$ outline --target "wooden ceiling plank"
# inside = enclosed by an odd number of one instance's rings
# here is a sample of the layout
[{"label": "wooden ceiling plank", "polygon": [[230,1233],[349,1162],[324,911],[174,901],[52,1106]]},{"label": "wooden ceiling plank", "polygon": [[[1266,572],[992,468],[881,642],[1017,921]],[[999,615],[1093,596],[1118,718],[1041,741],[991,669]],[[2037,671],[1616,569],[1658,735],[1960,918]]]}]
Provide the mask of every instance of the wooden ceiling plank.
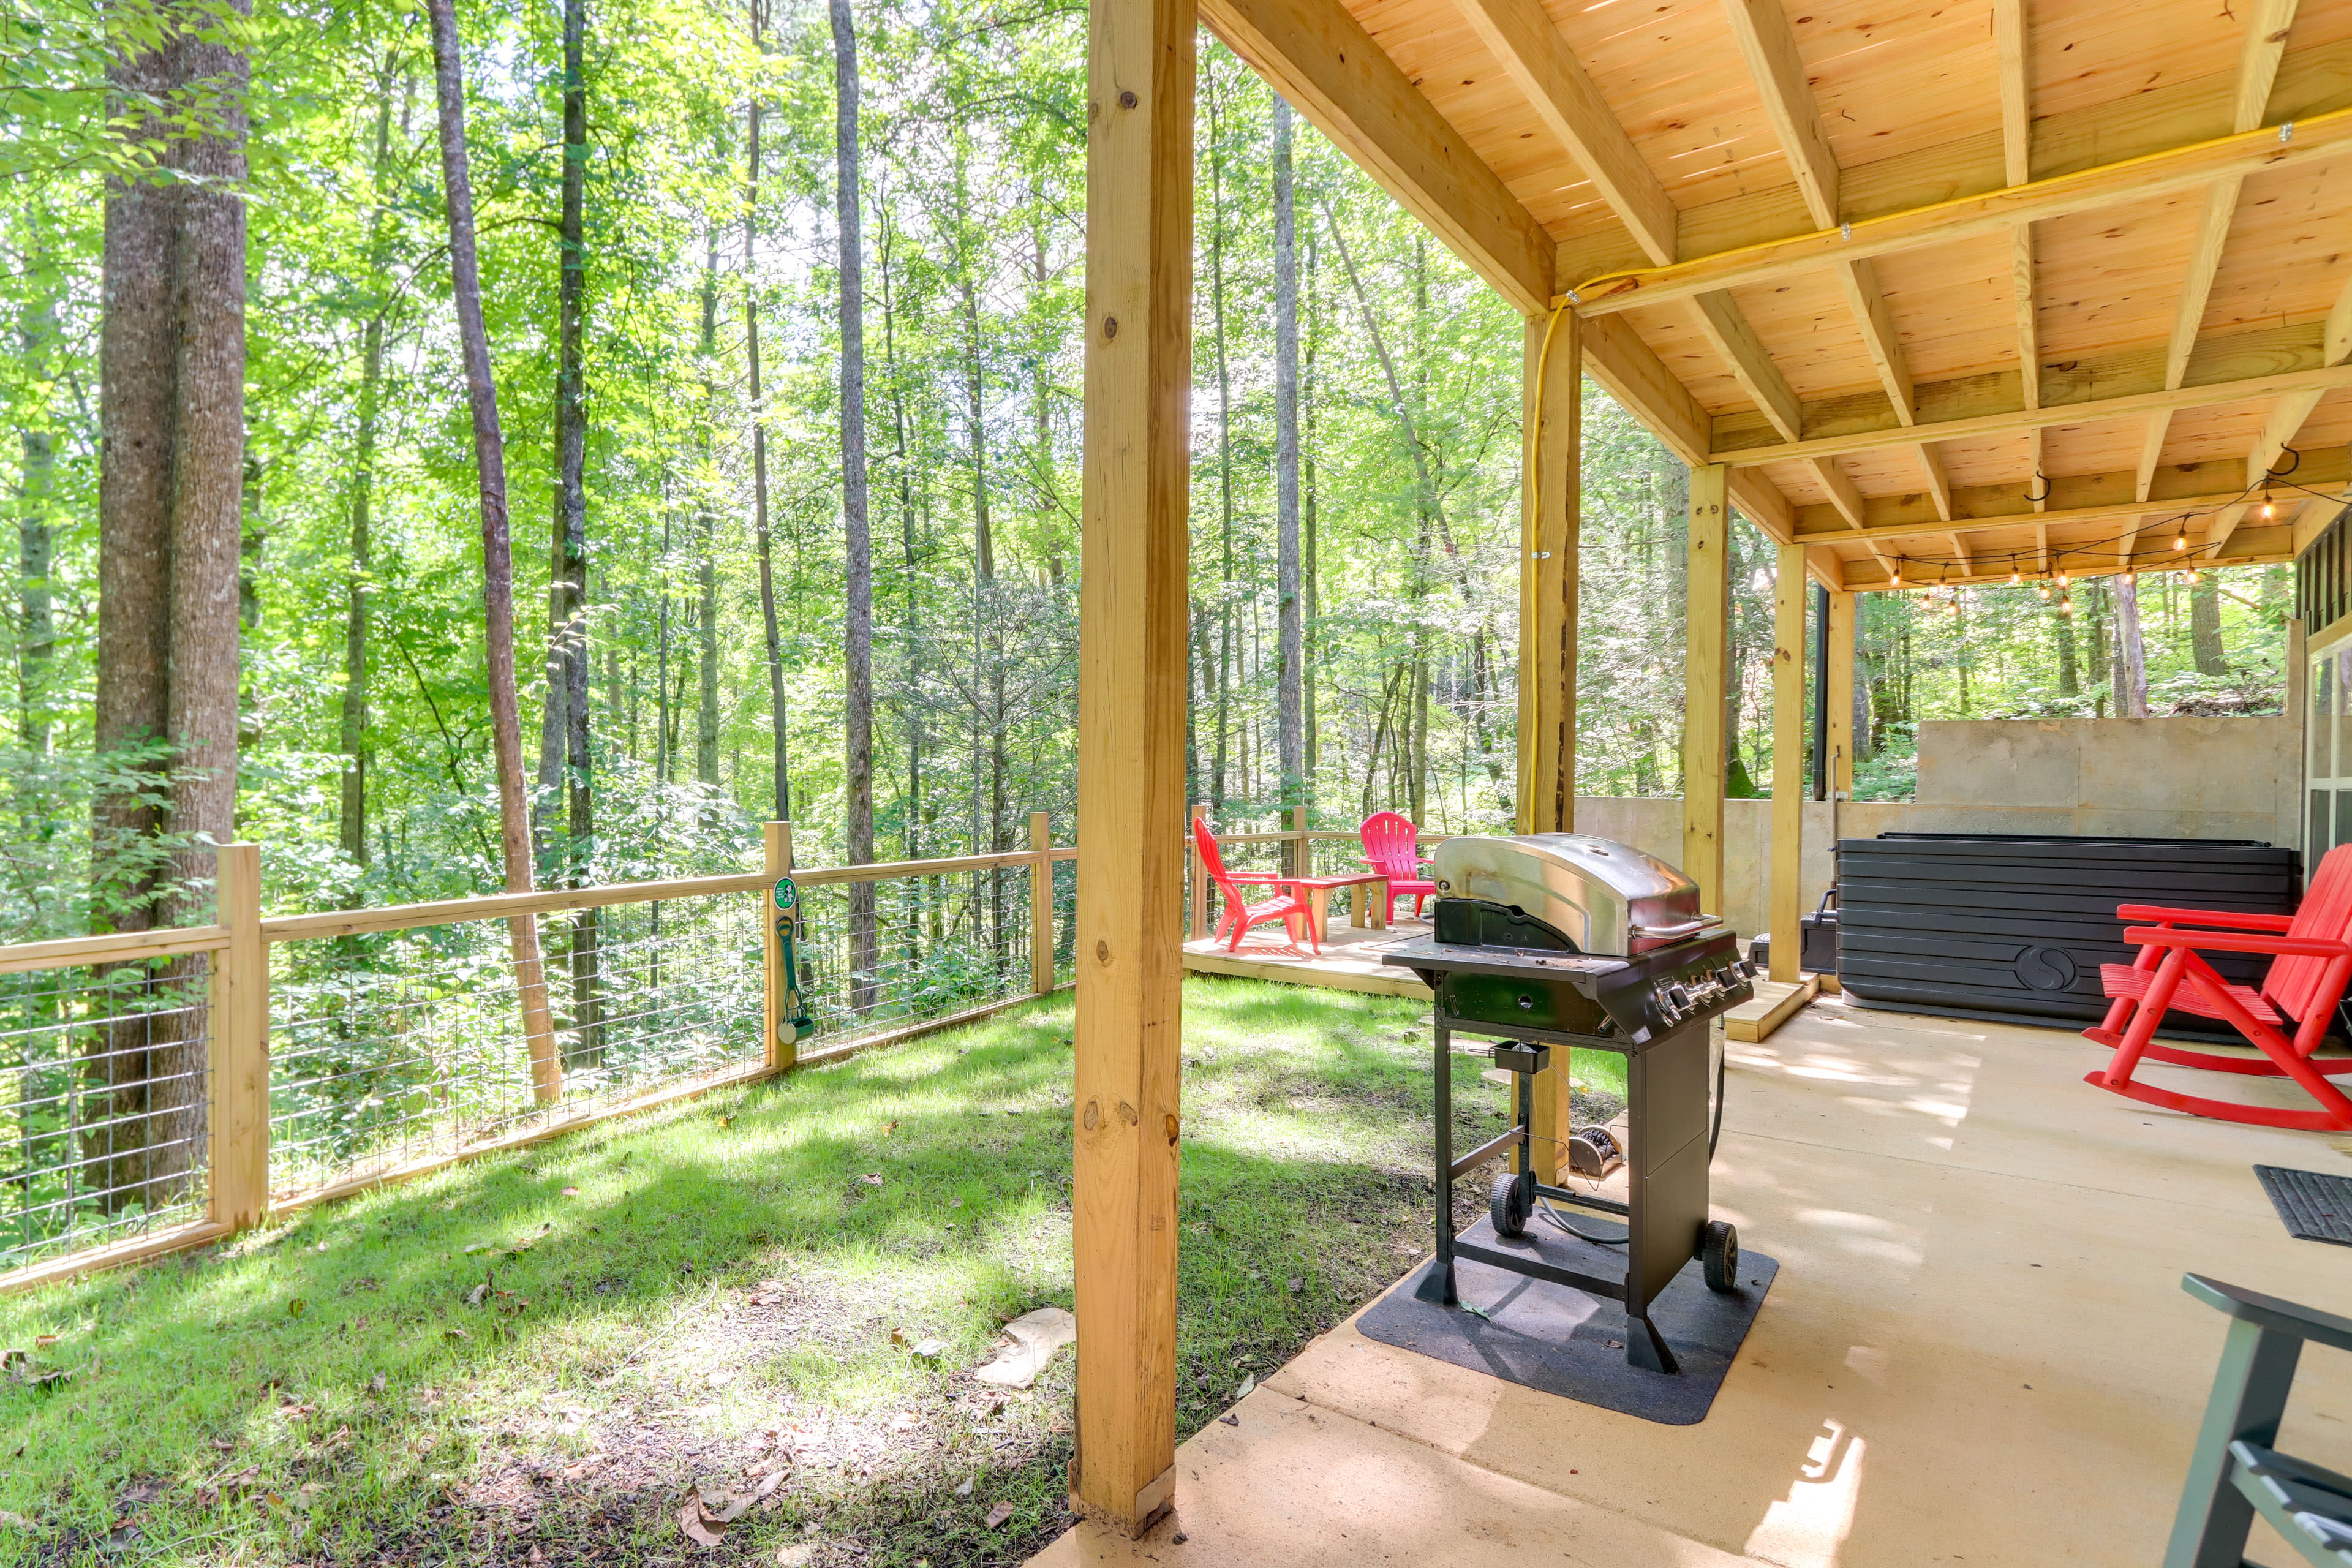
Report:
[{"label": "wooden ceiling plank", "polygon": [[1536,219],[1338,0],[1202,0],[1200,9],[1203,23],[1484,279],[1525,313],[1541,313],[1554,303],[1556,245]]},{"label": "wooden ceiling plank", "polygon": [[1893,320],[1871,262],[1865,260],[1832,268],[1860,331],[1865,352],[1877,374],[1899,422],[1906,426],[1916,422],[1915,384]]},{"label": "wooden ceiling plank", "polygon": [[2323,336],[2323,363],[2330,365],[2341,363],[2352,358],[2352,280],[2348,280],[2326,320]]},{"label": "wooden ceiling plank", "polygon": [[2233,105],[2233,127],[2241,132],[2264,124],[2267,107],[2284,53],[2288,37],[2298,6],[2298,0],[2253,0],[2248,20]]},{"label": "wooden ceiling plank", "polygon": [[2352,365],[2335,365],[2268,375],[2023,409],[1772,445],[1741,447],[1711,453],[1708,460],[1740,466],[1801,460],[1916,444],[1923,438],[1943,441],[2091,424],[2170,410],[2211,406],[2300,392],[2326,392],[2352,386]]},{"label": "wooden ceiling plank", "polygon": [[1586,318],[1726,289],[1774,282],[1786,276],[1849,261],[1941,244],[2203,185],[2219,179],[2312,164],[2352,150],[2352,108],[2297,120],[2290,138],[2271,128],[2221,137],[1996,190],[1924,205],[1801,236],[1768,240],[1646,269],[1604,275],[1575,286],[1573,302]]},{"label": "wooden ceiling plank", "polygon": [[2011,249],[2012,299],[2019,353],[2021,390],[2026,408],[2039,407],[2041,401],[2041,372],[2033,226],[2030,224],[2020,224],[2013,230]]},{"label": "wooden ceiling plank", "polygon": [[2234,176],[2215,181],[2208,191],[2193,242],[2183,286],[2178,300],[2166,363],[2166,386],[2178,387],[2182,383],[2205,313],[2207,304],[2231,226],[2242,181]]},{"label": "wooden ceiling plank", "polygon": [[1550,134],[1557,139],[1654,263],[1670,262],[1675,256],[1676,212],[1665,191],[1582,68],[1564,37],[1537,0],[1458,0],[1462,14]]},{"label": "wooden ceiling plank", "polygon": [[1793,536],[1796,543],[1875,542],[1900,542],[1953,535],[1978,538],[1999,531],[2116,521],[2127,518],[2175,519],[2219,510],[2240,500],[2242,490],[2168,499],[2155,504],[2133,501],[2034,511],[1927,520],[1910,523],[1886,523],[1801,530]]},{"label": "wooden ceiling plank", "polygon": [[1973,557],[1963,535],[1956,532],[1946,536],[1960,566],[1964,576],[1972,574],[1974,571]]}]

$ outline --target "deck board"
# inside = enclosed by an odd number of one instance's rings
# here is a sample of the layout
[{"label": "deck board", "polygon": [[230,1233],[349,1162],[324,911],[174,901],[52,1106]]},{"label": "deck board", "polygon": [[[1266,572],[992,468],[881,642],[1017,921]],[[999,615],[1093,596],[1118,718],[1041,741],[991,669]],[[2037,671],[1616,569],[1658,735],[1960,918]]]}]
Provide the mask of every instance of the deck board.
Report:
[{"label": "deck board", "polygon": [[1215,940],[1189,942],[1183,946],[1183,963],[1187,971],[1423,1000],[1432,1000],[1433,993],[1409,972],[1383,965],[1378,954],[1391,943],[1427,932],[1426,922],[1401,921],[1386,931],[1349,927],[1335,917],[1319,955],[1292,945],[1268,929],[1246,937],[1237,953]]}]

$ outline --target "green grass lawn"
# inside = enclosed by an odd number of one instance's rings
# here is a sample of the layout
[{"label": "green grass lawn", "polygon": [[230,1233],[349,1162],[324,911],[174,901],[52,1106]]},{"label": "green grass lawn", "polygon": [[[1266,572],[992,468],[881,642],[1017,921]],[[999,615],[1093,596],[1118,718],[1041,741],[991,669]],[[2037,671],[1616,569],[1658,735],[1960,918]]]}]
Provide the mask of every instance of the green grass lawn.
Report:
[{"label": "green grass lawn", "polygon": [[[205,1253],[0,1301],[0,1345],[29,1352],[0,1382],[0,1563],[770,1562],[892,1565],[1017,1563],[1065,1527],[1073,1357],[1066,1351],[1027,1393],[970,1379],[1008,1319],[1043,1304],[1072,1305],[1069,1219],[1071,1001],[1066,994],[963,1029],[593,1130],[315,1211]],[[1431,1077],[1425,1004],[1231,980],[1193,980],[1186,988],[1178,1431],[1187,1435],[1425,1254]],[[688,1540],[677,1517],[689,1489],[758,1494],[714,1547]],[[1470,1076],[1457,1095],[1465,1136],[1496,1127],[1501,1094]]]}]

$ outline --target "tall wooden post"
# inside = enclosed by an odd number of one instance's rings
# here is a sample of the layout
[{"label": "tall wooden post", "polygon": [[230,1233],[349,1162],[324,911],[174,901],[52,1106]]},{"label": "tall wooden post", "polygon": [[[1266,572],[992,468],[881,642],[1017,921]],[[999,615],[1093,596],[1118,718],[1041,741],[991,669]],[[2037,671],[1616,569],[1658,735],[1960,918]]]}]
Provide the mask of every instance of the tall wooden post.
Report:
[{"label": "tall wooden post", "polygon": [[1293,807],[1290,816],[1289,831],[1292,835],[1290,848],[1291,875],[1307,877],[1314,874],[1310,844],[1308,838],[1308,811],[1305,805]]},{"label": "tall wooden post", "polygon": [[268,1215],[269,1149],[268,952],[260,928],[260,876],[257,846],[233,843],[219,849],[216,877],[218,922],[228,930],[228,945],[210,955],[211,1104],[208,1121],[210,1219],[240,1230],[259,1224]]},{"label": "tall wooden post", "polygon": [[[1573,832],[1576,781],[1576,693],[1580,485],[1580,323],[1572,310],[1562,309],[1549,315],[1528,317],[1523,326],[1523,458],[1517,822],[1521,833]],[[1531,1162],[1539,1182],[1558,1182],[1570,1122],[1570,1052],[1565,1047],[1530,1086]]]},{"label": "tall wooden post", "polygon": [[1518,826],[1521,832],[1569,832],[1574,827],[1580,448],[1580,327],[1575,313],[1564,309],[1549,317],[1528,317],[1523,331],[1523,460],[1518,735]]},{"label": "tall wooden post", "polygon": [[1052,840],[1049,814],[1033,811],[1030,817],[1031,865],[1031,940],[1034,994],[1049,994],[1055,988],[1056,979],[1054,919],[1055,874],[1051,857]]},{"label": "tall wooden post", "polygon": [[1807,590],[1803,546],[1781,543],[1777,552],[1772,678],[1774,752],[1769,900],[1770,979],[1793,984],[1801,978],[1800,953],[1802,892],[1800,885],[1805,788],[1807,652],[1805,633]]},{"label": "tall wooden post", "polygon": [[763,1013],[763,1058],[770,1071],[788,1070],[796,1063],[798,1040],[784,1038],[785,994],[793,981],[786,973],[777,922],[781,912],[773,901],[772,882],[788,875],[793,868],[792,831],[790,821],[770,821],[763,825],[763,874],[772,885],[762,896]]},{"label": "tall wooden post", "polygon": [[1830,757],[1829,796],[1832,802],[1851,797],[1855,753],[1853,727],[1857,598],[1853,592],[1832,590],[1830,595],[1827,688],[1820,697],[1826,709],[1826,741]]},{"label": "tall wooden post", "polygon": [[1197,12],[1194,0],[1090,0],[1088,45],[1087,321],[1082,461],[1074,1234],[1077,1386],[1071,1500],[1075,1511],[1122,1535],[1138,1536],[1172,1503],[1175,1415],[1178,1162],[1184,800],[1194,90]]},{"label": "tall wooden post", "polygon": [[1730,521],[1727,467],[1711,464],[1691,469],[1686,584],[1686,647],[1682,869],[1699,885],[1702,908],[1715,913],[1726,909],[1723,833],[1725,789]]}]

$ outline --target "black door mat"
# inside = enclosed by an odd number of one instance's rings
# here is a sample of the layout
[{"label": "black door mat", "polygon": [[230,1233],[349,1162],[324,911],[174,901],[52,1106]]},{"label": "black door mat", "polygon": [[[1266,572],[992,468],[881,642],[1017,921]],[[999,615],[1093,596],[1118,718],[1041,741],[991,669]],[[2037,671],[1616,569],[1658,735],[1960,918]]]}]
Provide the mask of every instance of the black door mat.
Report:
[{"label": "black door mat", "polygon": [[[1742,1250],[1738,1293],[1717,1294],[1706,1288],[1698,1260],[1689,1262],[1653,1305],[1652,1319],[1678,1360],[1679,1373],[1667,1375],[1633,1368],[1624,1359],[1627,1320],[1619,1303],[1473,1261],[1457,1260],[1457,1292],[1464,1305],[1452,1309],[1437,1304],[1434,1258],[1390,1289],[1359,1317],[1356,1327],[1365,1337],[1534,1389],[1662,1424],[1685,1426],[1703,1421],[1774,1279],[1779,1265],[1769,1257]],[[1622,1272],[1623,1249],[1600,1247],[1563,1234],[1538,1215],[1521,1241],[1499,1241],[1484,1217],[1460,1238],[1480,1246],[1530,1252],[1555,1266],[1597,1275]]]},{"label": "black door mat", "polygon": [[2352,1246],[2352,1177],[2257,1164],[2252,1168],[2289,1233],[2296,1238]]}]

